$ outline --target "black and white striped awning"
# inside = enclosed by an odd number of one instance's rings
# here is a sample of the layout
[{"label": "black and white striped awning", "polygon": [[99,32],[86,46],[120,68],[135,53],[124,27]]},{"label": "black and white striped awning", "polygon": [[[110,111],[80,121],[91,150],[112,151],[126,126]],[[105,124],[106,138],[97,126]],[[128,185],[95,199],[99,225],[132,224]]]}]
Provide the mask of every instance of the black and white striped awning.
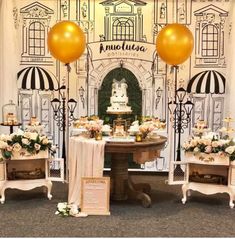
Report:
[{"label": "black and white striped awning", "polygon": [[58,81],[54,75],[50,72],[40,67],[31,66],[33,67],[28,67],[23,69],[17,73],[18,84],[18,88],[22,89],[31,90],[57,90],[58,88]]},{"label": "black and white striped awning", "polygon": [[204,71],[197,74],[190,80],[187,87],[187,91],[188,93],[207,94],[211,93],[212,94],[224,94],[225,92],[225,84],[226,80],[224,76],[219,72],[214,70],[207,70],[209,71]]}]

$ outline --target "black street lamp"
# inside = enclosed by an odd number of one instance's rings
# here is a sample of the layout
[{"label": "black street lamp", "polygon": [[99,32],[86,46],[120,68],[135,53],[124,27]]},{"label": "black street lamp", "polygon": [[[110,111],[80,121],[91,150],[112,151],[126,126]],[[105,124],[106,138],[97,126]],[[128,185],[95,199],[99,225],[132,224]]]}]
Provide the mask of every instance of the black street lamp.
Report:
[{"label": "black street lamp", "polygon": [[186,90],[182,87],[175,91],[175,101],[170,101],[168,104],[168,108],[170,112],[174,117],[173,120],[174,124],[173,125],[175,134],[178,134],[178,142],[176,152],[176,161],[181,161],[181,134],[183,134],[185,129],[187,128],[189,123],[191,119],[191,114],[194,104],[188,98],[185,102],[186,92]]},{"label": "black street lamp", "polygon": [[162,94],[163,90],[159,87],[158,88],[156,91],[156,96],[155,109],[157,109],[157,107],[160,101]]},{"label": "black street lamp", "polygon": [[84,95],[85,91],[83,87],[81,86],[78,91],[79,91],[79,95],[83,106],[83,110],[85,107],[85,100]]},{"label": "black street lamp", "polygon": [[57,98],[54,98],[51,102],[52,107],[54,114],[54,119],[57,123],[57,125],[60,131],[62,131],[62,136],[63,140],[62,145],[62,159],[63,157],[66,163],[66,125],[66,108],[68,108],[68,122],[70,127],[70,121],[74,120],[74,113],[77,103],[77,101],[71,98],[66,103],[66,99],[65,92],[62,92],[62,95],[60,90],[64,90],[67,88],[64,86],[62,86],[59,90],[61,98],[61,100]]}]

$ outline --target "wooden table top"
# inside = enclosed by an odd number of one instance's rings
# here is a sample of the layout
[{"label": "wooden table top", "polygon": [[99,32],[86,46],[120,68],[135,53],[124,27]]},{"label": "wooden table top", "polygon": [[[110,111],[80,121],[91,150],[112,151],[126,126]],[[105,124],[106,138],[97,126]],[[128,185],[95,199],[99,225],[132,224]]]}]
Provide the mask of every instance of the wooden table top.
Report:
[{"label": "wooden table top", "polygon": [[106,142],[105,147],[105,152],[112,153],[132,153],[140,151],[142,152],[146,151],[155,150],[159,150],[163,149],[167,140],[167,138],[163,136],[158,136],[161,138],[155,139],[151,139],[145,140],[141,142],[125,143],[126,142],[119,143],[121,142]]}]

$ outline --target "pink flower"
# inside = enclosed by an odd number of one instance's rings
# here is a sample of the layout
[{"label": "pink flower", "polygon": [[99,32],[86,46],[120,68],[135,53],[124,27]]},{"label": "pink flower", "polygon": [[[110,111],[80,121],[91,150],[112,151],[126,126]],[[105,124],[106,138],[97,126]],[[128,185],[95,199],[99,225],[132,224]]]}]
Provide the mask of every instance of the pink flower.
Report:
[{"label": "pink flower", "polygon": [[206,154],[207,153],[211,153],[212,151],[212,147],[211,146],[207,146],[205,149]]},{"label": "pink flower", "polygon": [[38,151],[40,150],[41,146],[40,144],[35,143],[34,146],[35,150]]}]

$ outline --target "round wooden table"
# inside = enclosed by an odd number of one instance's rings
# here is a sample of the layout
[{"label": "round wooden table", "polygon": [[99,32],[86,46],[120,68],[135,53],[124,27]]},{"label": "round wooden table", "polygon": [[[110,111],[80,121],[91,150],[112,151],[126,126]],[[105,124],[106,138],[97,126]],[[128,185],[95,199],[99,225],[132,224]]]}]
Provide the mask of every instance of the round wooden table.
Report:
[{"label": "round wooden table", "polygon": [[136,199],[141,200],[143,207],[151,207],[151,199],[149,195],[151,188],[149,184],[143,184],[145,183],[138,184],[134,184],[128,174],[128,155],[131,154],[144,152],[149,151],[154,151],[163,149],[167,140],[167,138],[161,135],[160,138],[153,140],[147,140],[142,142],[128,143],[107,142],[105,145],[105,152],[111,154],[111,199],[116,200]]}]

